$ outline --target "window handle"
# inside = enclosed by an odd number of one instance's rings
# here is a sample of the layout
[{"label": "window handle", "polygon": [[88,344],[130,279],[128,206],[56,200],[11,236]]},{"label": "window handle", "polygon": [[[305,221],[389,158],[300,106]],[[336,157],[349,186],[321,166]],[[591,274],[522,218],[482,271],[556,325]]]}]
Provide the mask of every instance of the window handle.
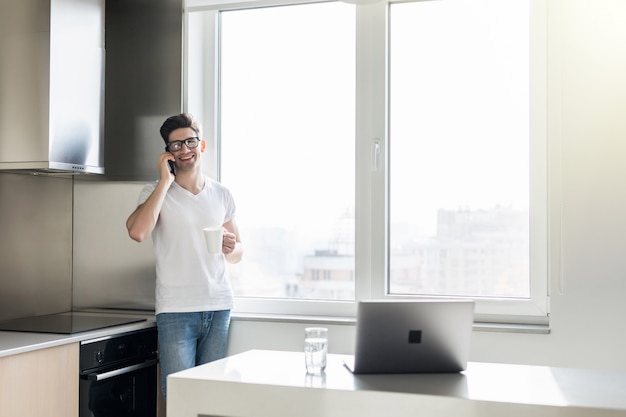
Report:
[{"label": "window handle", "polygon": [[378,171],[380,160],[381,147],[379,139],[375,139],[373,140],[372,153],[372,158],[373,170],[374,172]]}]

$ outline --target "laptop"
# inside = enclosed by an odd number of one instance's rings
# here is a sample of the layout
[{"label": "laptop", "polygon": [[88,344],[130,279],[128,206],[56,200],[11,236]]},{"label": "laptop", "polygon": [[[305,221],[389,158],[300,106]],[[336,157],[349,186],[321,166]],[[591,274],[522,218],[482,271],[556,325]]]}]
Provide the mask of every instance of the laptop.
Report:
[{"label": "laptop", "polygon": [[396,373],[454,373],[466,370],[469,353],[474,311],[474,300],[412,300],[378,301],[372,300],[358,302],[357,313],[355,354],[352,362],[348,360],[344,361],[345,366],[355,374]]}]

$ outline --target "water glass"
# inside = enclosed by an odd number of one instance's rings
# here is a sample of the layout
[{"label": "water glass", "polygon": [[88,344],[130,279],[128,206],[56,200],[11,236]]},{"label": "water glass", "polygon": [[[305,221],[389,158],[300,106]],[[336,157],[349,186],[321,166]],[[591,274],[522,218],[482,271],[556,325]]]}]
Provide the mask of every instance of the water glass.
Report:
[{"label": "water glass", "polygon": [[326,367],[328,346],[328,329],[321,327],[309,327],[305,329],[305,340],[304,345],[305,361],[307,373],[315,375],[319,375],[323,373]]}]

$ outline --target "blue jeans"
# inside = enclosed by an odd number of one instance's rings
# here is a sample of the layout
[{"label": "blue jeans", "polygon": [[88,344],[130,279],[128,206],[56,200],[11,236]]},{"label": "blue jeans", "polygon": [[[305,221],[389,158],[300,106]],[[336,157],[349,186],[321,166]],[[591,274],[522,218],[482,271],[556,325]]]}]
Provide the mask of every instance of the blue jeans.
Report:
[{"label": "blue jeans", "polygon": [[226,352],[227,342],[230,320],[230,310],[181,313],[160,313],[156,317],[158,331],[161,377],[161,387],[163,398],[166,399],[167,388],[166,384],[168,375],[180,371],[199,365],[223,358]]}]

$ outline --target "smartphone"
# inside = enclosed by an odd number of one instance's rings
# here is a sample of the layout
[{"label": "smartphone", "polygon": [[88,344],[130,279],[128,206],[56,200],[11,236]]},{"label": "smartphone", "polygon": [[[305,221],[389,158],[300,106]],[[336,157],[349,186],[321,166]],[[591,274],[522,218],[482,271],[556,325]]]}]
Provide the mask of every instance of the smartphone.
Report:
[{"label": "smartphone", "polygon": [[170,160],[166,161],[168,162],[170,168],[170,172],[175,176],[176,176],[175,162]]}]

